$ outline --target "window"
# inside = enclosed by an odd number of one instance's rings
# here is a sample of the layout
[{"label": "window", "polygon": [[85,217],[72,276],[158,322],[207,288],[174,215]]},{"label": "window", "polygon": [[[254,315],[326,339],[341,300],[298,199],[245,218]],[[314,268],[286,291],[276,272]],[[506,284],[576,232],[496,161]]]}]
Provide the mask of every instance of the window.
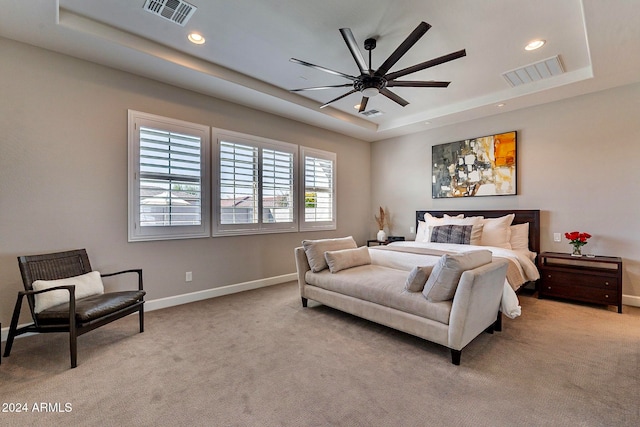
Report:
[{"label": "window", "polygon": [[216,170],[214,188],[215,218],[214,235],[250,234],[297,231],[296,185],[295,178],[297,167],[297,146],[281,142],[223,130],[214,130],[214,166]]},{"label": "window", "polygon": [[129,110],[129,241],[136,241],[206,237],[210,235],[209,143],[209,127]]},{"label": "window", "polygon": [[301,153],[302,165],[301,178],[303,190],[304,210],[302,214],[300,230],[305,231],[336,229],[337,225],[336,220],[336,155],[333,153],[302,147],[300,148]]}]

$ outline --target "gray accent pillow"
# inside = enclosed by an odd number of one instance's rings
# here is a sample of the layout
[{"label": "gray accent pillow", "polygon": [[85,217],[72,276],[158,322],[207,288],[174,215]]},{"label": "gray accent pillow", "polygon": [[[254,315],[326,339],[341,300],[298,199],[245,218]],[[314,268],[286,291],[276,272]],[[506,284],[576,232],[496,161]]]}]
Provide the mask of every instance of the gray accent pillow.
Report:
[{"label": "gray accent pillow", "polygon": [[410,272],[405,283],[405,290],[412,292],[420,292],[422,291],[429,276],[434,266],[415,266]]},{"label": "gray accent pillow", "polygon": [[325,252],[325,258],[331,273],[336,273],[342,270],[358,266],[371,264],[371,260],[368,248],[364,246],[356,249],[346,249],[334,251],[329,251]]},{"label": "gray accent pillow", "polygon": [[479,244],[482,234],[483,225],[466,225],[444,224],[446,225],[432,226],[431,233],[430,242],[439,243],[466,244]]},{"label": "gray accent pillow", "polygon": [[319,272],[329,267],[325,259],[324,253],[327,251],[331,251],[345,249],[354,249],[358,247],[352,236],[347,236],[349,237],[340,238],[313,240],[303,240],[302,243],[310,267],[313,272]]},{"label": "gray accent pillow", "polygon": [[445,301],[453,299],[459,281],[461,276],[464,271],[473,269],[492,262],[492,253],[488,250],[479,250],[456,254],[447,254],[443,255],[433,269],[423,289],[423,295],[430,301]]}]

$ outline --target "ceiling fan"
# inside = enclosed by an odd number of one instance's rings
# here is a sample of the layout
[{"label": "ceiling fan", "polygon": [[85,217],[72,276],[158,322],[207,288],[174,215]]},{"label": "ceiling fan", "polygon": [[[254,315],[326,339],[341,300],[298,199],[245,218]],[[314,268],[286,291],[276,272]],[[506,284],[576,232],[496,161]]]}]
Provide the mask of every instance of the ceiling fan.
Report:
[{"label": "ceiling fan", "polygon": [[395,79],[466,56],[466,50],[462,50],[429,60],[401,70],[387,74],[396,63],[432,26],[422,21],[414,30],[398,47],[377,70],[371,69],[371,52],[376,46],[376,38],[367,38],[364,43],[365,50],[369,51],[369,65],[368,68],[353,35],[349,28],[343,28],[339,30],[360,71],[360,75],[353,76],[297,59],[291,57],[289,61],[345,78],[353,82],[344,84],[296,89],[290,91],[295,92],[321,90],[353,86],[352,90],[324,104],[319,108],[323,108],[332,103],[357,92],[362,93],[362,100],[359,106],[359,112],[363,112],[370,97],[381,94],[394,101],[404,107],[410,103],[387,88],[392,87],[423,87],[446,88],[451,82],[433,81],[399,81]]}]

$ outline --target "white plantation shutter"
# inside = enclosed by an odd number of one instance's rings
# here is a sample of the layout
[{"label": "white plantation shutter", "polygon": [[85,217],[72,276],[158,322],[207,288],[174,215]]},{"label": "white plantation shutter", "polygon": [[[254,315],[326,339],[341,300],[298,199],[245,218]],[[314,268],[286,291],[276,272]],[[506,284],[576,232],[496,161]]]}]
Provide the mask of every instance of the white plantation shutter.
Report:
[{"label": "white plantation shutter", "polygon": [[218,200],[220,212],[220,224],[226,224],[249,223],[254,224],[258,223],[258,149],[249,145],[220,141],[220,192]]},{"label": "white plantation shutter", "polygon": [[209,134],[208,127],[137,112],[129,111],[130,180],[129,241],[200,237],[209,236],[209,201],[208,156]]},{"label": "white plantation shutter", "polygon": [[295,176],[297,157],[297,147],[291,144],[228,131],[216,130],[214,134],[217,142],[216,144],[214,165],[218,167],[217,180],[214,184],[215,216],[217,220],[215,224],[214,235],[254,234],[293,231],[297,231],[297,210],[295,204],[296,187]]},{"label": "white plantation shutter", "polygon": [[269,149],[262,150],[262,164],[263,168],[262,175],[262,193],[263,221],[271,223],[294,223],[294,154],[290,152],[286,152]]},{"label": "white plantation shutter", "polygon": [[335,153],[301,147],[302,166],[302,180],[304,207],[300,226],[300,230],[334,229],[337,227],[336,216],[336,157]]},{"label": "white plantation shutter", "polygon": [[200,137],[170,132],[141,126],[139,131],[140,137],[140,202],[140,226],[167,226],[198,225],[202,224],[201,193],[201,173],[202,167],[200,150],[201,142]]}]

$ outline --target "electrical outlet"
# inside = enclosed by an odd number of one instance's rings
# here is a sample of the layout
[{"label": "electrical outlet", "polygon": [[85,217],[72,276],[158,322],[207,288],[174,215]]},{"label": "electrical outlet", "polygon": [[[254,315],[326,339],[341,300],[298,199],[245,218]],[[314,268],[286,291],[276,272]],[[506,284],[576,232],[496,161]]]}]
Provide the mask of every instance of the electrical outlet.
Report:
[{"label": "electrical outlet", "polygon": [[415,231],[415,229],[412,225],[409,229],[409,231],[412,235]]},{"label": "electrical outlet", "polygon": [[186,282],[191,282],[192,280],[192,272],[188,271],[190,272],[186,272],[185,279]]},{"label": "electrical outlet", "polygon": [[554,242],[561,242],[561,233],[555,233],[553,234]]}]

